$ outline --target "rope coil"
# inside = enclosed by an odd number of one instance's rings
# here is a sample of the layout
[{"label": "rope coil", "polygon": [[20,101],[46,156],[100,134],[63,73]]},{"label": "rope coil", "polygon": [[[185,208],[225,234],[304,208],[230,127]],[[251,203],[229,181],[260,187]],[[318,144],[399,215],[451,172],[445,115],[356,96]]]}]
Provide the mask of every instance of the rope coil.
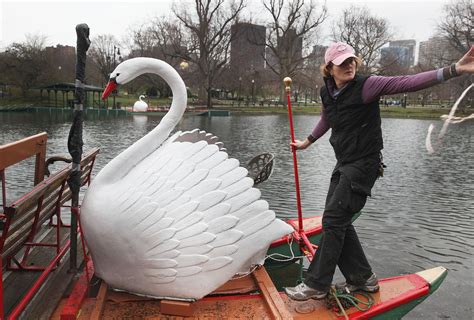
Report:
[{"label": "rope coil", "polygon": [[[330,294],[326,297],[325,304],[328,309],[331,309],[338,313],[339,316],[343,315],[346,319],[350,319],[345,311],[345,310],[354,307],[358,310],[364,312],[370,309],[374,304],[374,298],[368,293],[360,291],[355,292],[351,293],[343,290],[338,290],[334,287],[330,287]],[[355,295],[362,296],[360,298]]]}]

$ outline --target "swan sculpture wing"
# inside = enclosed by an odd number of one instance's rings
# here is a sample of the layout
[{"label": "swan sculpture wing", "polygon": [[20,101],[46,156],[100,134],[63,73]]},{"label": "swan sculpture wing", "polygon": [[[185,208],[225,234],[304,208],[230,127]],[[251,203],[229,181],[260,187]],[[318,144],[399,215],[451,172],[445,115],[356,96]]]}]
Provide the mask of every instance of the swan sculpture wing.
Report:
[{"label": "swan sculpture wing", "polygon": [[158,74],[169,84],[173,92],[173,101],[170,110],[157,127],[119,155],[101,170],[86,193],[82,207],[82,225],[92,256],[97,274],[113,287],[142,295],[183,299],[198,299],[208,294],[226,282],[236,273],[249,271],[253,265],[262,263],[269,245],[272,241],[292,232],[293,228],[277,218],[266,201],[260,199],[260,190],[253,188],[253,181],[236,159],[229,158],[222,144],[211,134],[202,131],[178,132],[168,137],[186,108],[186,89],[182,80],[172,67],[161,61],[148,58],[136,58],[122,62],[111,75],[111,84],[104,93],[117,84],[126,83],[142,73],[151,72]]}]

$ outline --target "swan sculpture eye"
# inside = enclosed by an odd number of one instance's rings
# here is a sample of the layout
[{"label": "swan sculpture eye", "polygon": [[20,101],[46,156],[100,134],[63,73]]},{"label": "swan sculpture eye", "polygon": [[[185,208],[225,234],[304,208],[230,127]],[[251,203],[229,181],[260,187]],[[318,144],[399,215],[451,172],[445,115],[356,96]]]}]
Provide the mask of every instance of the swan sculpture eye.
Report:
[{"label": "swan sculpture eye", "polygon": [[111,81],[117,83],[117,77],[121,74],[115,74],[117,75],[112,76],[114,75],[111,75],[109,81]]}]

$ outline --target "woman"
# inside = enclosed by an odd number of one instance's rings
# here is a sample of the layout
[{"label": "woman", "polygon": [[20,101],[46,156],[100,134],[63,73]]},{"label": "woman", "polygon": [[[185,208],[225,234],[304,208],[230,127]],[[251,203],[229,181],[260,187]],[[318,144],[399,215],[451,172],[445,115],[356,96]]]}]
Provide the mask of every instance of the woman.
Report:
[{"label": "woman", "polygon": [[355,55],[352,47],[345,43],[337,42],[330,45],[325,54],[325,64],[322,69],[324,76],[325,86],[321,89],[322,109],[321,117],[311,134],[303,141],[297,140],[290,145],[297,150],[305,149],[332,128],[330,142],[334,149],[337,162],[332,174],[322,221],[323,231],[321,242],[315,256],[310,265],[304,282],[297,286],[285,288],[287,295],[294,300],[321,299],[327,295],[337,265],[347,281],[336,286],[349,291],[364,290],[368,292],[376,292],[379,288],[378,281],[366,258],[352,223],[353,215],[363,208],[377,178],[382,175],[383,165],[380,152],[383,148],[379,102],[381,96],[424,89],[461,74],[474,72],[474,46],[456,63],[444,68],[408,76],[393,77],[371,76],[358,76],[356,71],[360,61]]}]

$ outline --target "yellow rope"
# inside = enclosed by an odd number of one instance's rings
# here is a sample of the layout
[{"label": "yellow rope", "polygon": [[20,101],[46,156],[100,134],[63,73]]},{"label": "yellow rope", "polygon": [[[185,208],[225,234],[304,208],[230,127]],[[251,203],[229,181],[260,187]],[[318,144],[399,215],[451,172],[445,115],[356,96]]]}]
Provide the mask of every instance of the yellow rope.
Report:
[{"label": "yellow rope", "polygon": [[343,306],[338,297],[337,291],[336,291],[334,287],[331,287],[330,290],[331,295],[333,296],[346,320],[349,320],[349,318]]}]

